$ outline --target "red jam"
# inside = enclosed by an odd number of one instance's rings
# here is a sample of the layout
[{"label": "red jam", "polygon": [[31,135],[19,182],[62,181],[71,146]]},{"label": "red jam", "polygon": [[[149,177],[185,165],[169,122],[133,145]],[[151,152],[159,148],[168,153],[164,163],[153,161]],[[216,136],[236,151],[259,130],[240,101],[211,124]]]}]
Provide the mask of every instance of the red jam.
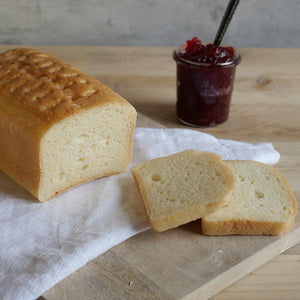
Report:
[{"label": "red jam", "polygon": [[188,125],[195,126],[210,126],[225,122],[228,118],[236,66],[240,61],[240,57],[236,52],[233,47],[217,47],[210,44],[203,44],[198,38],[194,38],[173,52],[173,57],[177,63],[177,97],[176,112],[179,120]]},{"label": "red jam", "polygon": [[218,46],[220,47],[215,46],[210,43],[206,44],[202,44],[202,43],[196,36],[192,39],[187,41],[185,48],[181,49],[182,51],[178,53],[184,59],[200,63],[207,63],[212,65],[225,64],[223,63],[233,62],[235,57],[235,51],[233,47],[226,47]]}]

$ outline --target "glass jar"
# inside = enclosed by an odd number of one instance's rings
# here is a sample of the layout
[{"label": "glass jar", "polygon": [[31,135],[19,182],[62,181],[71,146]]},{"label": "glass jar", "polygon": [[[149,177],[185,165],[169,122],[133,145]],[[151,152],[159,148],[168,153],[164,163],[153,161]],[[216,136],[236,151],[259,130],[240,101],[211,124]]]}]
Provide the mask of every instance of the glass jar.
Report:
[{"label": "glass jar", "polygon": [[177,92],[176,113],[179,120],[183,123],[190,126],[213,126],[224,122],[228,119],[235,76],[236,67],[241,60],[240,54],[236,53],[234,60],[226,63],[219,64],[199,63],[182,58],[179,53],[184,45],[177,49],[173,53],[173,57],[177,64]]}]

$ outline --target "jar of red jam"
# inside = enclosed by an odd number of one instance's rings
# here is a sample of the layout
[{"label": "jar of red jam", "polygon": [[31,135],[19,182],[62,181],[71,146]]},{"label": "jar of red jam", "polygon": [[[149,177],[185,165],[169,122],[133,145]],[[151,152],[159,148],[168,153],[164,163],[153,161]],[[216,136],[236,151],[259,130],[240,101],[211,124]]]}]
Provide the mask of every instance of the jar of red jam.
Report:
[{"label": "jar of red jam", "polygon": [[241,60],[241,57],[233,47],[214,46],[211,44],[203,44],[198,38],[193,38],[173,52],[173,57],[177,64],[177,95],[176,112],[177,116],[182,123],[192,126],[213,126],[224,122],[228,119],[231,99],[233,89],[236,67]]}]

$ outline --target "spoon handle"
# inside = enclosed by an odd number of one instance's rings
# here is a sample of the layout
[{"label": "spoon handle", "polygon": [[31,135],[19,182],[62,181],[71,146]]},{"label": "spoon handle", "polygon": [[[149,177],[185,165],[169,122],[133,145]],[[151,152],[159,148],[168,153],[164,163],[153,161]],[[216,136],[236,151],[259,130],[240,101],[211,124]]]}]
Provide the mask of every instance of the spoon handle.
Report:
[{"label": "spoon handle", "polygon": [[220,45],[224,35],[231,20],[236,8],[239,3],[239,0],[230,0],[228,4],[221,22],[217,33],[215,39],[213,43],[214,46],[218,46]]}]

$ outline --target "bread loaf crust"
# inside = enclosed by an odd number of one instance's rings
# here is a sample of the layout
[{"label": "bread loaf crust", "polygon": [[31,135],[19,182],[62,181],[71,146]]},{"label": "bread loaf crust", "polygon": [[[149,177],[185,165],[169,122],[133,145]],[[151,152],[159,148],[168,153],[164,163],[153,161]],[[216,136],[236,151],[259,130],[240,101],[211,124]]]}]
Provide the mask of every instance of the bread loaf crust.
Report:
[{"label": "bread loaf crust", "polygon": [[[120,173],[125,171],[131,159],[133,138],[136,121],[136,110],[125,99],[94,78],[48,54],[31,49],[17,48],[0,54],[0,170],[17,182],[38,199],[43,202],[73,187],[96,178]],[[77,177],[71,176],[75,173]]]},{"label": "bread loaf crust", "polygon": [[89,107],[113,101],[126,103],[126,101],[120,96],[94,78],[84,73],[73,66],[62,61],[48,54],[31,49],[23,48],[16,48],[0,54],[0,102],[8,101],[12,105],[29,112],[49,125],[78,111]]},{"label": "bread loaf crust", "polygon": [[215,222],[205,221],[206,222],[201,221],[201,226],[203,234],[208,235],[217,235],[221,236],[226,235],[266,235],[275,236],[280,235],[288,230],[294,222],[294,217],[286,223],[280,222],[268,222],[248,220],[236,220]]},{"label": "bread loaf crust", "polygon": [[40,174],[39,155],[39,145],[35,140],[32,135],[21,126],[13,123],[9,115],[2,112],[0,107],[0,170],[12,178],[18,183],[26,186],[26,188],[30,193],[34,193],[38,190]]}]

